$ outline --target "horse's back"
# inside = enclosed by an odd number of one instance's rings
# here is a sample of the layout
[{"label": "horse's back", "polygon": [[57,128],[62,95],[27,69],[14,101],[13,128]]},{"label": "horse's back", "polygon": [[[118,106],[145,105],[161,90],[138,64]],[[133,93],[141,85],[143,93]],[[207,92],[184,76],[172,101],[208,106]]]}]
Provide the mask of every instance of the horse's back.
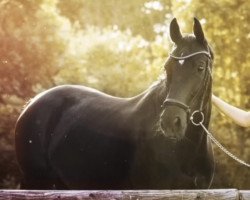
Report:
[{"label": "horse's back", "polygon": [[[17,157],[22,169],[25,174],[27,180],[35,180],[26,184],[29,189],[31,184],[39,185],[40,184],[47,188],[49,184],[56,185],[56,181],[60,179],[72,188],[95,187],[103,188],[105,185],[105,180],[110,179],[110,185],[120,180],[125,181],[126,172],[129,168],[128,164],[132,156],[133,145],[130,139],[120,135],[114,135],[118,132],[126,135],[126,129],[124,130],[117,124],[115,115],[121,115],[121,107],[124,106],[124,100],[107,95],[90,88],[78,86],[60,86],[47,91],[34,98],[27,106],[18,120],[16,126],[16,145]],[[93,177],[99,180],[93,181]],[[33,182],[39,179],[39,183]],[[107,108],[112,105],[113,109]],[[99,181],[99,185],[92,185],[98,183]],[[109,187],[115,187],[115,183],[114,185]]]},{"label": "horse's back", "polygon": [[84,96],[94,96],[97,92],[95,94],[94,90],[91,90],[85,87],[71,86],[59,86],[46,91],[39,94],[32,99],[30,101],[24,109],[17,121],[16,126],[16,133],[17,145],[19,142],[19,137],[27,139],[27,142],[32,143],[32,135],[40,136],[41,142],[44,143],[45,138],[44,132],[54,128],[63,115],[66,110],[79,105],[81,101],[85,101]]}]

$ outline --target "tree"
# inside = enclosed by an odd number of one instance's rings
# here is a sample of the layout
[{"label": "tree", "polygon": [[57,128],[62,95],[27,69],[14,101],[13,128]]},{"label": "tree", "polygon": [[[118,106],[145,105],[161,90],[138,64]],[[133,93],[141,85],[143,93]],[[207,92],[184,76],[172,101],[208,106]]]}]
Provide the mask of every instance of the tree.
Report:
[{"label": "tree", "polygon": [[[1,0],[0,5],[1,10],[0,18],[0,151],[3,156],[0,159],[0,188],[16,188],[20,178],[14,152],[14,126],[18,116],[26,102],[36,94],[51,87],[63,84],[80,84],[96,88],[110,94],[125,97],[132,96],[142,91],[156,80],[160,73],[164,73],[163,66],[172,45],[169,40],[168,35],[169,23],[173,16],[177,17],[183,32],[192,32],[193,16],[198,17],[203,25],[205,34],[215,53],[215,62],[213,76],[214,93],[231,103],[245,109],[250,109],[250,85],[249,74],[250,70],[249,37],[250,4],[246,1],[238,0],[222,0],[218,2],[193,0],[187,1],[158,0],[154,1],[142,0],[127,1],[121,0],[74,0],[70,1],[64,0]],[[219,114],[216,109],[212,111],[211,130],[219,140],[233,152],[246,160],[250,160],[250,146],[249,130],[238,127]],[[217,168],[213,187],[234,187],[246,189],[250,187],[249,171],[228,158],[216,148],[216,156]]]},{"label": "tree", "polygon": [[60,10],[62,15],[67,17],[74,23],[79,23],[83,29],[87,27],[85,26],[92,25],[104,28],[108,26],[113,26],[118,28],[123,31],[128,29],[132,31],[133,35],[140,35],[145,38],[151,40],[155,38],[154,26],[159,23],[162,23],[165,19],[165,13],[171,13],[170,0],[147,1],[145,0],[128,1],[120,0],[102,0],[102,3],[98,0],[74,0],[70,1],[64,0],[58,1],[58,6]]}]

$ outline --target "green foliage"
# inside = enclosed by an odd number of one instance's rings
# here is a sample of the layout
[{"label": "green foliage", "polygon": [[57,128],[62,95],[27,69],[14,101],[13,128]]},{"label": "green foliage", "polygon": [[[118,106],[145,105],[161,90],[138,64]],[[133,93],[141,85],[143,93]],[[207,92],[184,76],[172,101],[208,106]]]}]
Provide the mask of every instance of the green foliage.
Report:
[{"label": "green foliage", "polygon": [[[84,28],[89,25],[92,25],[104,28],[107,26],[117,26],[121,30],[125,30],[130,29],[134,35],[140,34],[142,36],[147,39],[154,39],[154,25],[158,23],[162,23],[165,19],[165,13],[170,11],[169,6],[170,0],[149,1],[143,0],[139,0],[127,2],[123,0],[102,0],[101,2],[98,0],[74,0],[70,1],[66,0],[60,0],[58,3],[58,7],[60,10],[62,15],[67,17],[74,23],[78,23]],[[154,5],[150,4],[152,1]]]},{"label": "green foliage", "polygon": [[[164,58],[159,58],[158,53],[165,54],[167,52],[166,48],[159,49],[157,54],[156,50],[154,50],[154,55],[152,55],[152,50],[156,48],[156,43],[154,42],[150,43],[140,36],[132,36],[129,31],[123,32],[117,29],[110,28],[102,29],[95,27],[88,27],[85,31],[81,31],[76,33],[77,36],[71,41],[72,49],[68,52],[71,58],[69,63],[65,63],[55,78],[57,80],[57,84],[68,83],[73,84],[78,83],[99,89],[110,94],[121,96],[132,96],[144,89],[157,79],[164,63]],[[152,65],[152,62],[156,62],[156,59],[159,65]],[[76,48],[78,50],[76,55],[75,52]],[[71,61],[78,61],[73,64]],[[72,56],[76,57],[72,60]]]},{"label": "green foliage", "polygon": [[[1,0],[0,5],[0,47],[0,151],[2,156],[0,160],[0,188],[14,188],[18,186],[20,176],[14,154],[14,126],[25,102],[40,92],[56,85],[67,84],[80,84],[96,88],[113,95],[125,97],[132,96],[144,90],[157,79],[159,75],[163,73],[163,66],[171,47],[168,36],[168,28],[170,20],[173,16],[177,17],[181,27],[184,32],[192,31],[193,16],[197,16],[203,24],[205,33],[215,52],[214,83],[214,93],[231,103],[245,109],[250,109],[250,84],[249,75],[250,69],[249,38],[250,28],[248,24],[250,16],[250,5],[247,1],[235,0],[223,0],[216,2],[211,1],[185,0],[178,1],[164,0],[151,1],[143,0],[126,1],[122,0],[71,0],[38,0],[34,1],[24,0]],[[250,161],[250,143],[249,130],[238,127],[214,109],[212,114],[211,129],[220,141],[233,152],[246,160]],[[215,154],[217,165],[214,187],[233,187],[245,189],[250,187],[249,170],[229,159],[215,147]]]}]

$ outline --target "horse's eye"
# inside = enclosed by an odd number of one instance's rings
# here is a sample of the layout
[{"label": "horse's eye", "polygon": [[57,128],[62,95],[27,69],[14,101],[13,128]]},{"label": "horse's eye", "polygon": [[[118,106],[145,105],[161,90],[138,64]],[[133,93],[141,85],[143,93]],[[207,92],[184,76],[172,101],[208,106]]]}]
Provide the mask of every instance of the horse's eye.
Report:
[{"label": "horse's eye", "polygon": [[198,66],[198,71],[203,71],[205,69],[206,65],[206,63],[204,62],[200,62]]}]

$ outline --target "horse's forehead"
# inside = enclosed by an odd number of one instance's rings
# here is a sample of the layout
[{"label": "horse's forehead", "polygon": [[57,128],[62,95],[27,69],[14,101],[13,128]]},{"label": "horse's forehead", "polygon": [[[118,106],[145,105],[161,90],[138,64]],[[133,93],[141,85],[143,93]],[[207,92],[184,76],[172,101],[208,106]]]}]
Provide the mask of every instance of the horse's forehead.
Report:
[{"label": "horse's forehead", "polygon": [[187,37],[183,37],[183,40],[178,46],[174,47],[176,48],[175,51],[178,52],[183,53],[181,54],[186,54],[195,52],[199,51],[206,50],[204,46],[205,45],[200,44],[196,39],[194,36],[185,36]]}]

